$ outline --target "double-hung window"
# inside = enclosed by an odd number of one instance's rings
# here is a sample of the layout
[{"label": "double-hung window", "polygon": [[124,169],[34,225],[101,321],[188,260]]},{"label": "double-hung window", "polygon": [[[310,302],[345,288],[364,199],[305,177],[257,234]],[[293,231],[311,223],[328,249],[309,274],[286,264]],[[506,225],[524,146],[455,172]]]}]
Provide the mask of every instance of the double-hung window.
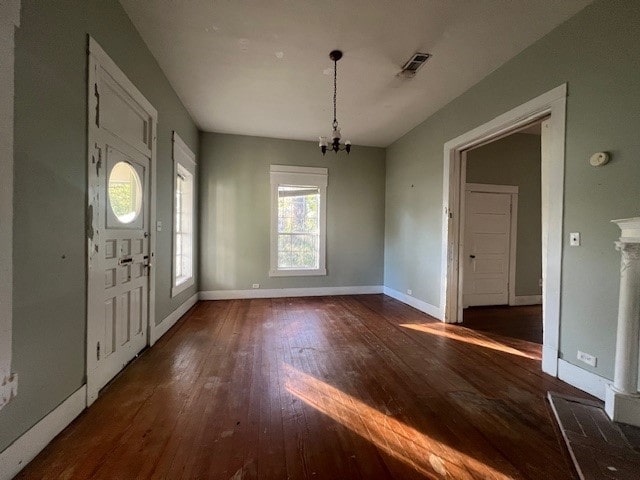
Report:
[{"label": "double-hung window", "polygon": [[172,296],[175,296],[194,284],[194,240],[195,190],[194,186],[196,169],[195,156],[174,131],[173,147],[174,169],[174,184],[173,273]]},{"label": "double-hung window", "polygon": [[271,259],[270,276],[326,275],[326,206],[327,168],[272,165],[270,170],[271,186]]}]

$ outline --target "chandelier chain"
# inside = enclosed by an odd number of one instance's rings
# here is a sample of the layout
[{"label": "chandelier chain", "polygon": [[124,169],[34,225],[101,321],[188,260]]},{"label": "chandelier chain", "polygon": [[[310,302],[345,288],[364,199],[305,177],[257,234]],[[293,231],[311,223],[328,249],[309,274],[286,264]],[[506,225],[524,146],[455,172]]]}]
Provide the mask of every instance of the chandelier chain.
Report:
[{"label": "chandelier chain", "polygon": [[333,98],[334,116],[333,125],[335,129],[337,126],[337,111],[336,107],[337,97],[337,60],[334,60],[334,93]]},{"label": "chandelier chain", "polygon": [[342,143],[340,130],[338,125],[337,114],[337,62],[342,58],[343,54],[341,50],[334,50],[330,52],[329,57],[334,63],[333,89],[333,130],[331,137],[319,136],[319,146],[323,156],[324,156],[328,150],[337,153],[345,150],[348,155],[351,150],[351,143],[348,139]]}]

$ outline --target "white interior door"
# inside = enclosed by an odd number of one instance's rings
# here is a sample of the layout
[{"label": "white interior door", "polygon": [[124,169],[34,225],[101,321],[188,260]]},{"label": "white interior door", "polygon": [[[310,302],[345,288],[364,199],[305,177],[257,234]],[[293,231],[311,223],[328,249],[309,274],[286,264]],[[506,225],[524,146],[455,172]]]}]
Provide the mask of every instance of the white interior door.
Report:
[{"label": "white interior door", "polygon": [[509,272],[511,237],[511,193],[491,193],[475,191],[470,191],[466,193],[463,260],[463,307],[472,306],[509,304]]},{"label": "white interior door", "polygon": [[87,379],[88,403],[92,403],[101,388],[147,345],[150,313],[150,296],[153,286],[149,273],[153,252],[150,226],[152,219],[152,173],[155,144],[154,136],[156,120],[156,112],[101,49],[93,41],[90,46],[89,101],[89,139],[88,272]]}]

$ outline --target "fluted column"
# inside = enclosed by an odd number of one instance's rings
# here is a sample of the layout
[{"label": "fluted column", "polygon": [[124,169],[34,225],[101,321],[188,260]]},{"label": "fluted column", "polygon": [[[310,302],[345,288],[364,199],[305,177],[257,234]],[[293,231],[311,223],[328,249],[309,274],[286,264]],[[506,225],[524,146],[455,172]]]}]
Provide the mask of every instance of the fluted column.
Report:
[{"label": "fluted column", "polygon": [[640,350],[640,218],[613,221],[620,226],[622,233],[620,240],[616,242],[616,249],[621,252],[620,286],[617,331],[615,360],[614,384],[607,387],[605,409],[607,413],[613,420],[634,425],[640,426],[640,396],[638,392],[638,374]]}]

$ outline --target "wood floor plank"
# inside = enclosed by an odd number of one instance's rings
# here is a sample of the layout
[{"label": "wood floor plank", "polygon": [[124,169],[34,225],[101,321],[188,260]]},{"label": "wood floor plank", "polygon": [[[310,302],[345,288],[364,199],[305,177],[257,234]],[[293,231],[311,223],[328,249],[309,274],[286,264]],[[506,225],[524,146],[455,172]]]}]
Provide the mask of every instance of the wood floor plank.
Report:
[{"label": "wood floor plank", "polygon": [[513,327],[507,323],[509,310],[484,310],[466,326],[446,325],[385,295],[237,300],[200,302],[152,348],[147,350],[101,392],[100,397],[16,477],[26,479],[349,479],[561,479],[574,478],[556,434],[545,399],[547,390],[588,398],[584,393],[540,372],[540,345],[524,337],[537,329],[534,308],[511,310]]}]

